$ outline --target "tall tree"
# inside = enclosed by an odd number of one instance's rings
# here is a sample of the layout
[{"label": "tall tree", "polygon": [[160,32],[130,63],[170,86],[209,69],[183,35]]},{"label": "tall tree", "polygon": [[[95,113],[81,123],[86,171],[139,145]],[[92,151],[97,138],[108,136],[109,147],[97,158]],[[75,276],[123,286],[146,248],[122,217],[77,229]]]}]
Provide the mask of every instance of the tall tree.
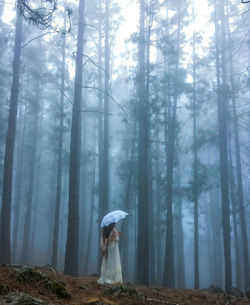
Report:
[{"label": "tall tree", "polygon": [[[222,207],[222,215],[223,237],[224,248],[225,270],[225,288],[228,289],[231,287],[232,283],[231,254],[230,219],[229,199],[228,184],[228,165],[227,142],[227,101],[226,82],[225,59],[225,40],[224,4],[224,0],[220,1],[219,5],[217,0],[214,0],[214,12],[215,34],[216,62],[217,91],[218,114],[219,140],[220,162],[221,193]],[[221,30],[219,33],[219,24],[221,26]],[[218,36],[220,32],[221,36]]]},{"label": "tall tree", "polygon": [[[173,89],[173,102],[171,106],[171,99],[168,99],[169,107],[168,105],[169,110],[167,126],[167,147],[166,151],[167,163],[167,169],[166,202],[167,210],[166,233],[165,256],[164,266],[163,283],[168,287],[175,287],[175,274],[174,251],[173,224],[173,183],[174,161],[175,146],[176,132],[177,118],[176,120],[177,112],[177,106],[179,91],[178,83],[176,82]],[[176,50],[175,58],[174,71],[175,76],[178,80],[179,72],[179,63],[180,41],[181,19],[181,12],[180,7],[178,4],[177,13],[177,33],[175,50]]]},{"label": "tall tree", "polygon": [[[55,211],[54,220],[53,237],[52,254],[52,258],[51,260],[52,266],[57,267],[58,246],[59,232],[59,224],[60,212],[61,200],[62,178],[62,165],[63,143],[63,133],[64,127],[63,129],[64,115],[64,105],[65,83],[65,48],[66,36],[67,35],[63,34],[62,39],[62,51],[61,74],[61,79],[60,98],[60,102],[59,125],[58,149],[57,170],[57,179],[56,194]],[[64,7],[64,31],[66,31],[66,7]]]},{"label": "tall tree", "polygon": [[228,136],[229,148],[229,164],[230,182],[229,187],[230,185],[230,194],[232,210],[233,230],[234,247],[235,257],[235,267],[236,287],[240,289],[241,269],[240,255],[239,246],[238,225],[238,217],[237,212],[238,208],[236,200],[236,196],[234,186],[235,188],[235,180],[233,168],[232,148],[231,139],[231,135],[230,132]]},{"label": "tall tree", "polygon": [[241,152],[239,134],[239,126],[237,113],[236,106],[236,89],[234,77],[233,54],[232,49],[232,45],[229,20],[228,11],[227,9],[226,21],[227,23],[227,28],[229,44],[228,50],[229,52],[229,65],[230,77],[231,93],[233,116],[233,122],[235,145],[236,159],[237,181],[237,194],[239,206],[239,210],[241,231],[242,244],[243,248],[244,278],[245,283],[245,287],[250,287],[250,271],[249,256],[248,241],[246,221],[243,186],[242,172],[241,159]]},{"label": "tall tree", "polygon": [[[102,218],[105,213],[103,205],[103,96],[102,92],[103,88],[102,81],[102,39],[102,13],[101,0],[99,0],[98,3],[98,68],[99,66],[98,73],[98,89],[99,87],[98,94],[98,111],[99,109],[98,118],[98,223],[101,223]],[[100,269],[101,259],[101,255],[99,255],[98,264],[98,270]],[[99,230],[99,240],[101,236],[101,227]]]},{"label": "tall tree", "polygon": [[139,136],[138,141],[138,223],[137,246],[138,244],[137,253],[137,282],[140,284],[149,284],[149,242],[148,219],[148,108],[146,96],[145,95],[146,90],[145,60],[145,0],[140,0],[140,25],[139,34],[138,67],[138,79],[139,83],[138,86],[139,94],[138,117],[139,122],[138,129]]},{"label": "tall tree", "polygon": [[13,229],[13,249],[12,258],[15,259],[17,258],[17,252],[18,236],[18,232],[20,216],[21,189],[22,183],[23,158],[24,156],[24,142],[26,131],[27,123],[27,106],[25,102],[24,109],[24,115],[23,113],[21,132],[19,139],[20,144],[19,145],[17,159],[17,165],[15,183],[14,207]]},{"label": "tall tree", "polygon": [[149,252],[149,276],[150,280],[149,283],[155,283],[155,233],[154,226],[155,228],[154,220],[153,191],[153,172],[151,139],[151,134],[150,130],[152,129],[151,126],[149,110],[151,100],[150,99],[150,67],[151,69],[150,62],[151,40],[151,35],[153,23],[154,14],[153,7],[153,1],[152,3],[148,3],[147,8],[148,15],[147,17],[146,46],[146,68],[145,66],[146,72],[146,93],[145,91],[146,102],[148,106],[148,127],[147,125],[148,131],[148,200],[149,216],[148,223],[150,228],[149,233],[149,245],[150,243]]},{"label": "tall tree", "polygon": [[39,80],[41,76],[39,69],[34,75],[35,81],[34,85],[36,89],[35,94],[31,99],[31,115],[32,113],[31,122],[31,145],[30,158],[28,176],[28,189],[25,215],[25,219],[23,235],[23,239],[21,257],[21,262],[26,264],[29,260],[31,236],[31,231],[32,211],[34,199],[35,170],[36,158],[37,153],[38,133],[38,119],[39,113],[40,91],[40,85]]},{"label": "tall tree", "polygon": [[110,84],[109,80],[110,68],[110,45],[109,41],[110,21],[110,0],[105,0],[105,50],[104,54],[105,60],[105,71],[104,88],[105,92],[104,99],[104,136],[103,159],[103,175],[102,179],[103,189],[103,203],[102,201],[103,209],[103,214],[106,214],[108,212],[109,200],[109,171],[109,96],[110,88],[109,90]]},{"label": "tall tree", "polygon": [[[178,268],[176,273],[177,277],[176,281],[179,288],[185,288],[186,284],[185,268],[184,247],[184,242],[183,221],[183,207],[181,193],[181,170],[180,157],[178,153],[177,158],[177,171],[176,175],[177,189],[177,221],[177,251],[176,255],[177,259],[177,264]],[[177,147],[179,147],[179,142],[178,140]]]},{"label": "tall tree", "polygon": [[[193,191],[194,213],[194,288],[199,290],[199,234],[199,230],[198,197],[198,162],[197,139],[197,116],[196,111],[197,113],[196,107],[197,109],[196,86],[196,38],[195,25],[194,23],[193,40],[193,96],[193,103],[192,107],[193,113],[192,112],[193,122]],[[193,13],[192,11],[193,19],[193,23],[195,19],[195,13],[194,0],[193,3]]]},{"label": "tall tree", "polygon": [[77,276],[78,272],[79,257],[78,252],[79,254],[79,181],[80,177],[79,173],[80,165],[81,130],[80,126],[81,122],[81,110],[82,88],[83,51],[84,42],[83,38],[84,28],[84,14],[85,0],[79,0],[79,7],[78,11],[79,15],[78,20],[77,53],[76,55],[75,74],[74,100],[72,112],[71,133],[70,156],[69,181],[68,222],[67,235],[65,259],[64,273],[73,276]]},{"label": "tall tree", "polygon": [[8,122],[8,127],[6,139],[4,162],[3,184],[2,199],[1,217],[0,226],[1,224],[0,233],[0,246],[1,250],[0,255],[0,263],[10,263],[11,257],[10,238],[11,216],[12,188],[13,164],[14,146],[16,129],[17,111],[19,92],[19,81],[20,75],[21,55],[22,31],[22,17],[17,13],[16,28],[15,39],[14,54],[12,76],[12,83],[10,101],[9,117]]}]

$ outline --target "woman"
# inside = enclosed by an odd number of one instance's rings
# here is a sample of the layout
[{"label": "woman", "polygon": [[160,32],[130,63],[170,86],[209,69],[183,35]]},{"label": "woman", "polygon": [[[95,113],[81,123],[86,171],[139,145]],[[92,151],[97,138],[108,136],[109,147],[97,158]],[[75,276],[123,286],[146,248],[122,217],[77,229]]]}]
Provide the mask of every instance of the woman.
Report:
[{"label": "woman", "polygon": [[101,275],[97,283],[103,284],[105,283],[109,284],[118,283],[122,283],[122,276],[120,258],[119,250],[118,246],[118,242],[121,232],[118,233],[115,227],[115,223],[111,223],[110,225],[104,226],[103,233],[101,240],[101,248],[103,257],[102,260],[101,271]]}]

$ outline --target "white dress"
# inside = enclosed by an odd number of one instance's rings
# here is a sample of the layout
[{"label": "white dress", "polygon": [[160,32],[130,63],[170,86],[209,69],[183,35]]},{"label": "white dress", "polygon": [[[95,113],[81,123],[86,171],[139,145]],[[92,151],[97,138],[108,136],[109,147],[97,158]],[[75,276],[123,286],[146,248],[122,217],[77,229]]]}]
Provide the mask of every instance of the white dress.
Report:
[{"label": "white dress", "polygon": [[108,249],[108,253],[107,258],[103,256],[101,268],[101,275],[98,281],[98,283],[103,284],[107,283],[108,284],[118,283],[122,283],[122,276],[120,258],[118,243],[119,238],[118,235],[117,230],[114,228],[110,235],[108,239],[108,244],[103,242],[103,238],[101,238],[101,249],[104,251],[107,245]]}]

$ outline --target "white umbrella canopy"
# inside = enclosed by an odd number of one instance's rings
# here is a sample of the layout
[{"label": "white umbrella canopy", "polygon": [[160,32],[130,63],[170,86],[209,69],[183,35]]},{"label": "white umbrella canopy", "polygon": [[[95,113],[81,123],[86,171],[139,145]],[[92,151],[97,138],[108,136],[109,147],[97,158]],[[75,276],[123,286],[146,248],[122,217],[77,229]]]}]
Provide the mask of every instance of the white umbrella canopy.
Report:
[{"label": "white umbrella canopy", "polygon": [[128,215],[128,213],[121,210],[116,210],[114,211],[113,211],[104,216],[101,223],[101,227],[107,226],[112,223],[116,223],[120,220],[124,218]]}]

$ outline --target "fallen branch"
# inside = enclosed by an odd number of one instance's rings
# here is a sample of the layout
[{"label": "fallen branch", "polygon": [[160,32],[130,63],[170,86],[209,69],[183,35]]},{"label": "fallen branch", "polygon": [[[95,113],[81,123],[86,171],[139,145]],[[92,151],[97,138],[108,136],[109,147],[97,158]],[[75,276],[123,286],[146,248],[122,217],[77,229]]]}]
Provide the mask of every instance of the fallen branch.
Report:
[{"label": "fallen branch", "polygon": [[180,304],[170,302],[163,300],[156,299],[152,298],[147,298],[146,300],[150,302],[153,302],[154,304],[157,303],[161,303],[169,305],[178,305]]},{"label": "fallen branch", "polygon": [[237,305],[234,303],[229,299],[229,295],[228,295],[224,293],[224,296],[228,302],[227,303],[226,305],[232,304],[230,305]]}]

